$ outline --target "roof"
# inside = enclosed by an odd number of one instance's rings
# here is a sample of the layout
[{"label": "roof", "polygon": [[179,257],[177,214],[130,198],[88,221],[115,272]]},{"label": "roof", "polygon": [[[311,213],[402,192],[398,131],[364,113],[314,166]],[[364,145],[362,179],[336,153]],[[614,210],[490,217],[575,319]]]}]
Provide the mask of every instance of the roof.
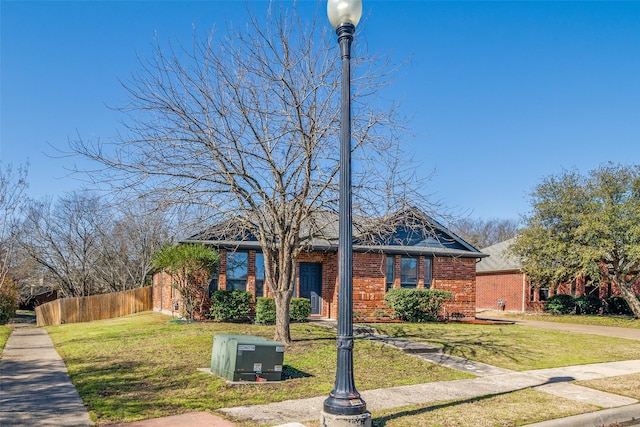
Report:
[{"label": "roof", "polygon": [[[415,211],[405,212],[401,214],[406,223],[395,226],[387,226],[398,222],[391,216],[377,219],[353,218],[353,228],[354,232],[353,247],[354,252],[374,252],[378,253],[473,258],[482,258],[486,255],[425,214]],[[260,244],[254,234],[247,230],[230,232],[229,223],[218,226],[213,226],[202,232],[183,240],[182,243],[200,243],[229,249],[260,250]],[[335,252],[338,247],[338,216],[334,213],[326,211],[315,215],[308,223],[312,223],[316,231],[305,246],[307,251]]]},{"label": "roof", "polygon": [[482,249],[481,252],[489,256],[476,264],[476,272],[478,273],[511,271],[520,270],[522,265],[519,259],[509,253],[509,247],[515,242],[516,238],[515,237]]}]

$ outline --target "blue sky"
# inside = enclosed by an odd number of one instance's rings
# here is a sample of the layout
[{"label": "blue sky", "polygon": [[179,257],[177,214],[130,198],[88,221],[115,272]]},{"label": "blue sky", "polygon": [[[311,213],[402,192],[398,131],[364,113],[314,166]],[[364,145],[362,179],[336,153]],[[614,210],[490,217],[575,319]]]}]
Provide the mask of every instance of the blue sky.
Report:
[{"label": "blue sky", "polygon": [[[607,161],[626,164],[639,164],[640,124],[640,1],[623,2],[393,1],[364,0],[364,15],[355,42],[367,41],[369,52],[389,52],[394,62],[410,61],[398,73],[386,96],[402,102],[402,113],[411,119],[411,133],[402,142],[421,164],[419,169],[425,176],[435,171],[426,191],[452,209],[475,218],[516,218],[529,210],[528,192],[544,177],[574,167],[584,173]],[[111,138],[118,132],[120,115],[106,107],[124,104],[127,98],[118,80],[126,80],[138,67],[137,55],[148,55],[156,37],[162,42],[176,39],[188,42],[195,26],[199,29],[224,28],[225,20],[243,22],[246,9],[242,1],[2,1],[0,5],[1,23],[0,162],[15,165],[29,161],[30,196],[57,196],[81,187],[82,183],[67,174],[66,170],[80,159],[50,157],[56,149],[66,150],[69,138]],[[315,1],[298,1],[303,9],[313,13]],[[252,1],[251,8],[267,9],[269,1]]]}]

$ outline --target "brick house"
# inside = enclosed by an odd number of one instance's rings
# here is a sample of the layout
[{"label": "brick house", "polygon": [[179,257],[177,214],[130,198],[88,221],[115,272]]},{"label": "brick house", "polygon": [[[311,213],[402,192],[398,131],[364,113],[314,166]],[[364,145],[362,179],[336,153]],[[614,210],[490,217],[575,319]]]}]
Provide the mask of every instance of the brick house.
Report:
[{"label": "brick house", "polygon": [[[389,288],[430,288],[451,291],[454,299],[444,305],[444,314],[466,319],[475,319],[476,298],[475,289],[476,262],[485,255],[429,217],[421,216],[421,227],[398,226],[385,239],[361,239],[354,236],[353,251],[353,310],[355,318],[370,320],[384,318],[389,312],[384,302],[384,296]],[[311,300],[312,316],[336,319],[338,311],[337,217],[330,226],[324,227],[324,235],[313,239],[297,259],[294,297],[303,297]],[[270,295],[269,288],[265,286],[263,256],[257,240],[249,233],[242,233],[242,239],[232,240],[209,231],[187,239],[182,243],[201,243],[216,248],[219,253],[218,271],[210,285],[210,291],[217,289],[237,289],[249,291],[256,297]],[[168,312],[179,308],[180,300],[178,292],[171,288],[171,279],[167,274],[157,273],[154,277],[154,310]],[[354,230],[363,230],[357,225],[354,219]]]},{"label": "brick house", "polygon": [[[512,238],[481,250],[488,257],[481,260],[476,267],[476,308],[480,310],[490,309],[494,310],[525,311],[542,311],[547,298],[556,294],[568,294],[579,296],[587,294],[596,296],[602,299],[619,295],[619,290],[609,283],[588,284],[584,277],[578,278],[574,281],[553,286],[546,284],[539,286],[532,286],[527,275],[521,271],[521,261],[509,254],[509,248],[514,242],[516,238]],[[640,294],[640,282],[634,286],[635,293]]]}]

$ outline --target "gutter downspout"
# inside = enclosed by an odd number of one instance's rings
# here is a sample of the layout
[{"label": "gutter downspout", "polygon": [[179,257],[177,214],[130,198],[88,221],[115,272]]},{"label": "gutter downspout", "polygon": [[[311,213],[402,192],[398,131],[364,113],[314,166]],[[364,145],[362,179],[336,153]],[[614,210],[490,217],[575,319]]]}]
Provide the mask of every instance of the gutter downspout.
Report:
[{"label": "gutter downspout", "polygon": [[525,311],[525,307],[526,285],[526,274],[524,273],[522,273],[522,310],[523,314]]}]

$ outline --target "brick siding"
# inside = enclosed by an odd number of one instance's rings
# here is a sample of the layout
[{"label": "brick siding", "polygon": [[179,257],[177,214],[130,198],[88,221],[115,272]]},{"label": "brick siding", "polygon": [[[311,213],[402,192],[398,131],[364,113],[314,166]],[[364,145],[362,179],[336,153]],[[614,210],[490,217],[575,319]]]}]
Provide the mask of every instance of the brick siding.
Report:
[{"label": "brick siding", "polygon": [[[386,255],[377,253],[353,253],[353,309],[355,317],[372,320],[386,317],[390,312],[384,301],[386,290]],[[445,315],[461,313],[464,319],[475,319],[476,297],[475,258],[466,258],[435,257],[433,261],[432,283],[431,288],[452,291],[454,301],[446,302],[443,310]],[[338,261],[336,252],[302,252],[298,258],[298,269],[294,295],[300,295],[299,264],[309,262],[322,264],[322,317],[336,319],[338,311]],[[154,310],[168,312],[172,310],[172,303],[180,302],[179,292],[174,291],[172,296],[171,277],[164,273],[159,273],[154,276]],[[226,250],[219,250],[218,289],[226,289]],[[249,251],[249,259],[247,289],[255,295],[255,251]],[[424,288],[424,257],[418,257],[418,288]],[[400,256],[396,256],[394,266],[394,287],[400,287]],[[271,294],[265,285],[265,297]]]}]

